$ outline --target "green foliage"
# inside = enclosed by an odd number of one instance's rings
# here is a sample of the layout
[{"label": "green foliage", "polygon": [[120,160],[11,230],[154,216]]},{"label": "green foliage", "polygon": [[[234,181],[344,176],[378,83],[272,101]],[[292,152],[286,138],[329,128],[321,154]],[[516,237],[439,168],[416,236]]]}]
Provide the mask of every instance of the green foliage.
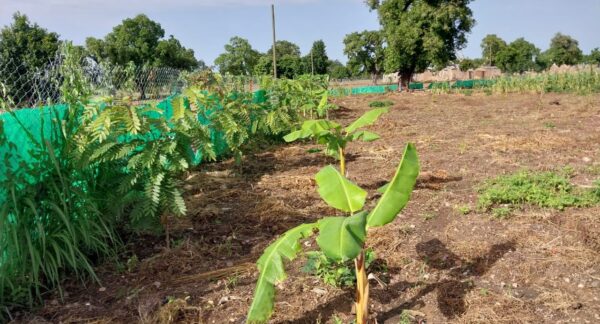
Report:
[{"label": "green foliage", "polygon": [[390,100],[385,100],[387,101],[374,101],[369,103],[369,107],[376,108],[392,106],[395,104],[394,102]]},{"label": "green foliage", "polygon": [[464,205],[459,205],[455,207],[458,212],[463,215],[467,215],[472,212],[472,210],[470,206],[466,204],[462,204]]},{"label": "green foliage", "polygon": [[383,34],[379,31],[368,31],[366,30],[362,32],[356,32],[346,35],[344,39],[344,54],[348,56],[348,68],[352,76],[370,75],[374,77],[379,75],[383,72],[384,62],[384,39]]},{"label": "green foliage", "polygon": [[470,0],[442,0],[438,1],[418,0],[411,1],[401,0],[372,0],[367,2],[370,8],[377,10],[387,46],[385,50],[385,71],[390,72],[399,72],[403,87],[408,88],[408,84],[413,74],[421,72],[430,66],[436,66],[441,67],[456,59],[456,52],[466,46],[467,36],[475,22],[472,12],[469,6]]},{"label": "green foliage", "polygon": [[240,37],[232,37],[227,45],[225,45],[225,53],[219,55],[215,61],[215,65],[218,67],[219,71],[223,74],[242,75],[247,76],[252,75],[258,62],[260,55],[257,51],[253,49],[248,40]]},{"label": "green foliage", "polygon": [[364,206],[367,194],[368,193],[344,177],[332,166],[327,166],[320,171],[315,177],[317,184],[319,187],[318,191],[323,200],[329,205],[339,210],[353,214],[356,211],[361,210]]},{"label": "green foliage", "polygon": [[356,140],[362,140],[368,142],[374,141],[379,138],[378,134],[358,129],[371,125],[376,122],[381,115],[388,112],[388,108],[377,108],[366,113],[344,129],[340,124],[326,120],[309,120],[304,122],[299,130],[294,131],[285,136],[284,141],[291,142],[301,139],[313,138],[320,144],[326,145],[326,153],[331,156],[337,159],[343,158],[340,154],[340,150],[343,152],[348,142]]},{"label": "green foliage", "polygon": [[342,79],[346,79],[350,77],[351,73],[349,69],[343,64],[340,61],[336,60],[332,60],[334,61],[329,61],[327,73],[330,77],[332,79],[338,80]]},{"label": "green foliage", "polygon": [[500,52],[506,49],[507,43],[502,39],[495,34],[487,34],[483,39],[481,43],[482,57],[486,64],[493,66],[497,66],[498,62],[497,61],[497,57]]},{"label": "green foliage", "polygon": [[589,55],[585,56],[584,61],[589,64],[598,65],[600,65],[600,48],[595,48],[593,49],[592,49]]},{"label": "green foliage", "polygon": [[510,73],[522,73],[526,71],[532,70],[536,67],[535,58],[540,54],[540,50],[533,44],[528,42],[523,38],[518,38],[500,51],[498,53],[495,58],[497,65],[502,71]]},{"label": "green foliage", "polygon": [[171,67],[181,69],[190,70],[198,66],[198,61],[195,59],[193,50],[184,48],[179,41],[172,37],[166,40],[162,39],[165,33],[160,24],[152,20],[145,15],[141,14],[133,18],[129,18],[122,21],[120,25],[114,27],[112,32],[106,35],[104,39],[97,39],[92,37],[86,38],[86,47],[89,52],[99,60],[106,61],[116,65],[125,66],[130,63],[140,66],[149,65],[158,65]]},{"label": "green foliage", "polygon": [[[306,55],[304,59],[306,68],[305,73],[308,74],[324,75],[327,74],[329,65],[329,59],[326,52],[326,48],[325,44],[322,40],[318,40],[313,43],[310,53]],[[313,65],[314,67],[314,74],[313,71]]]},{"label": "green foliage", "polygon": [[481,59],[475,59],[463,58],[459,63],[459,67],[461,71],[467,71],[471,69],[475,69],[483,65],[483,60]]},{"label": "green foliage", "polygon": [[55,57],[59,48],[59,35],[53,32],[50,32],[34,23],[30,22],[26,15],[17,12],[13,16],[13,20],[12,24],[3,28],[0,32],[0,64],[10,64],[3,68],[6,74],[1,75],[0,79],[5,80],[6,85],[11,85],[11,87],[5,89],[4,97],[17,104],[20,100],[34,95],[35,89],[32,88],[31,80],[36,70],[46,65],[49,61]]},{"label": "green foliage", "polygon": [[[485,209],[489,209],[493,207],[507,205],[517,207],[525,204],[557,209],[561,210],[568,207],[584,207],[599,203],[598,197],[595,196],[593,191],[586,191],[573,186],[566,175],[549,172],[541,172],[521,171],[513,174],[500,176],[494,179],[487,181],[479,191],[478,207]],[[496,211],[495,214],[503,215],[504,211]]]},{"label": "green foliage", "polygon": [[579,46],[578,41],[570,36],[558,33],[552,38],[549,50],[548,48],[547,53],[550,64],[554,64],[561,65],[565,64],[568,65],[575,65],[581,62],[583,58],[583,54]]},{"label": "green foliage", "polygon": [[[336,287],[354,287],[356,280],[356,275],[353,263],[351,260],[344,262],[338,262],[328,257],[321,251],[311,251],[306,253],[307,255],[307,261],[303,269],[303,271],[307,272],[321,279],[326,284]],[[365,250],[365,262],[367,269],[375,259],[375,253],[370,249]]]},{"label": "green foliage", "polygon": [[504,76],[496,79],[491,87],[494,92],[503,94],[510,93],[543,93],[548,92],[567,93],[588,94],[600,92],[600,73],[596,71],[586,71],[588,72],[568,73],[562,73],[558,74],[552,73],[546,73],[534,76],[530,75],[526,76]]},{"label": "green foliage", "polygon": [[260,273],[257,283],[253,300],[248,313],[248,323],[263,323],[267,321],[271,315],[274,307],[275,285],[283,281],[287,276],[284,269],[284,260],[291,260],[295,258],[301,247],[299,243],[300,239],[310,236],[315,228],[315,224],[303,224],[288,231],[266,249],[257,262],[257,266]]},{"label": "green foliage", "polygon": [[[272,313],[275,290],[274,286],[286,278],[284,269],[283,258],[293,260],[300,248],[299,240],[312,234],[314,229],[318,229],[319,233],[317,242],[323,253],[326,262],[332,261],[336,263],[343,262],[356,258],[363,250],[368,227],[381,226],[393,221],[405,205],[415,184],[419,169],[418,160],[414,146],[410,143],[406,148],[395,175],[373,211],[359,211],[354,209],[364,207],[365,191],[342,176],[337,170],[330,166],[324,168],[317,176],[318,191],[321,196],[330,206],[342,211],[351,212],[349,217],[327,217],[322,219],[315,224],[304,224],[290,230],[268,247],[258,261],[260,274],[257,282],[254,299],[248,314],[248,323],[263,323],[267,321]],[[342,270],[339,274],[334,273],[330,281],[340,280],[348,274]]]}]

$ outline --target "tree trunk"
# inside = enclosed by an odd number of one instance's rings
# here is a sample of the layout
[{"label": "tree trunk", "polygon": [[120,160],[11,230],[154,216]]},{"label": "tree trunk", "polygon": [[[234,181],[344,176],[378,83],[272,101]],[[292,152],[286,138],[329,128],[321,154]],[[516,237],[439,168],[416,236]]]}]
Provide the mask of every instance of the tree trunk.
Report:
[{"label": "tree trunk", "polygon": [[412,77],[413,72],[400,72],[399,75],[399,86],[398,91],[404,91],[409,92],[409,87],[410,81]]}]

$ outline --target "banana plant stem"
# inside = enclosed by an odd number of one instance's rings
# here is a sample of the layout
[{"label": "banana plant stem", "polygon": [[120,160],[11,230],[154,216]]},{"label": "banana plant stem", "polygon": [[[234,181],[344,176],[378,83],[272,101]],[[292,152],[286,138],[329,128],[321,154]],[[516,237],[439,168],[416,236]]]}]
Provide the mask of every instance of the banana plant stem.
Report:
[{"label": "banana plant stem", "polygon": [[369,288],[369,284],[367,274],[365,267],[365,254],[363,249],[359,255],[355,260],[355,268],[357,281],[355,306],[356,312],[356,324],[368,324],[368,310]]},{"label": "banana plant stem", "polygon": [[346,176],[345,160],[344,151],[344,150],[341,146],[339,149],[340,169],[340,173],[344,176]]}]

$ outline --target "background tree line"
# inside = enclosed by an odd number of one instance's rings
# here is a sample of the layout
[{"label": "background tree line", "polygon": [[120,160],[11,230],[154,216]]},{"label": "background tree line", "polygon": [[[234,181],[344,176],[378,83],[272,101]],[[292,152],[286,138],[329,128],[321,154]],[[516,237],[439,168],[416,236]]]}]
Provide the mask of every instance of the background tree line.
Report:
[{"label": "background tree line", "polygon": [[[344,40],[344,53],[348,59],[346,64],[328,57],[325,43],[321,40],[315,41],[308,53],[301,53],[299,46],[289,41],[281,40],[276,42],[277,74],[282,77],[291,78],[304,74],[328,74],[334,79],[369,77],[375,79],[385,73],[399,73],[405,86],[414,74],[429,69],[440,69],[452,63],[457,64],[463,69],[475,68],[482,65],[493,65],[508,73],[519,73],[530,70],[543,70],[553,65],[587,63],[600,65],[600,49],[596,48],[586,55],[580,49],[577,40],[570,36],[557,33],[551,41],[548,50],[542,51],[522,37],[509,43],[495,35],[488,35],[481,41],[482,57],[477,59],[459,59],[457,53],[466,46],[468,34],[475,23],[469,4],[472,0],[366,0],[367,8],[378,13],[381,29],[349,33]],[[102,39],[89,37],[79,49],[85,56],[115,65],[158,66],[189,70],[208,68],[204,62],[196,58],[193,50],[186,48],[172,35],[165,37],[165,31],[160,24],[143,15],[124,20]],[[11,61],[18,70],[3,73],[12,73],[24,82],[30,79],[31,73],[54,59],[62,41],[59,35],[34,24],[24,15],[16,13],[11,24],[3,27],[0,33],[0,61]],[[222,73],[237,75],[264,75],[273,73],[272,48],[262,53],[252,47],[248,40],[234,36],[224,47],[224,51],[214,62],[216,68]],[[13,76],[1,76],[6,80]]]}]

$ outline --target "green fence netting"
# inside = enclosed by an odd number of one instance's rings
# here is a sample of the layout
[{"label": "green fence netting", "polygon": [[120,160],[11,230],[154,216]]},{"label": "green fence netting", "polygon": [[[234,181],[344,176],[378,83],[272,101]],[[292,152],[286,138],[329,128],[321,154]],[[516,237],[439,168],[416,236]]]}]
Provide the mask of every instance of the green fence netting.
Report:
[{"label": "green fence netting", "polygon": [[[11,113],[0,114],[0,120],[2,135],[5,140],[0,142],[0,161],[9,161],[8,166],[9,170],[4,168],[0,169],[0,181],[6,180],[7,172],[14,172],[27,167],[35,166],[37,162],[33,153],[36,149],[36,144],[46,140],[52,143],[56,143],[57,128],[66,114],[68,108],[65,104],[38,108],[21,109]],[[209,128],[212,143],[217,157],[223,157],[230,151],[222,132],[211,127],[210,115],[222,107],[216,103],[213,107],[201,107],[198,117],[199,122]],[[157,108],[161,109],[165,118],[171,118],[173,114],[172,96],[157,104]],[[267,103],[267,93],[262,89],[253,94],[253,103]],[[196,166],[204,159],[200,152],[194,152],[190,147],[190,154],[193,154],[193,161]],[[0,206],[5,202],[6,194],[0,190]],[[160,136],[163,134],[154,134],[151,136]],[[184,103],[189,107],[189,101]],[[266,104],[264,109],[268,109]]]}]

